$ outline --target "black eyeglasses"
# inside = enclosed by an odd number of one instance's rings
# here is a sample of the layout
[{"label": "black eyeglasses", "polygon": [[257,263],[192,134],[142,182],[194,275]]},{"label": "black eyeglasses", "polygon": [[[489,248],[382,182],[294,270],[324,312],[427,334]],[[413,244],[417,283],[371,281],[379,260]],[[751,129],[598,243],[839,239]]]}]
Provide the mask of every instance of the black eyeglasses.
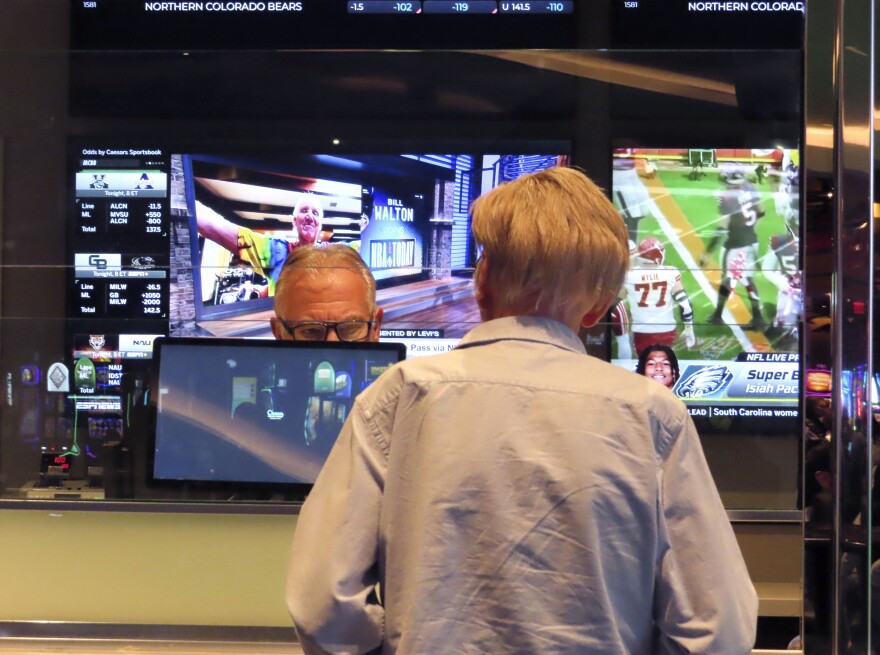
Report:
[{"label": "black eyeglasses", "polygon": [[361,320],[346,320],[348,321],[330,322],[304,321],[300,322],[281,322],[284,327],[294,340],[303,341],[325,341],[331,328],[340,341],[347,342],[361,341],[367,338],[373,325],[373,321]]}]

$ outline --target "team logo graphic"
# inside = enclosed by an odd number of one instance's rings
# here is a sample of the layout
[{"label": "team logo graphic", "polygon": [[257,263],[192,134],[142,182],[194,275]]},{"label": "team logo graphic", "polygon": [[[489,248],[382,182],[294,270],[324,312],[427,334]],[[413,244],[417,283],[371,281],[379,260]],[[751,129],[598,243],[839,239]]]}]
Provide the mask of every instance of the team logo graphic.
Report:
[{"label": "team logo graphic", "polygon": [[140,256],[132,258],[131,263],[131,267],[138,269],[152,269],[156,267],[156,263],[154,258],[149,256]]},{"label": "team logo graphic", "polygon": [[69,383],[69,372],[67,368],[64,364],[56,362],[50,367],[47,382],[48,391],[53,392],[67,392],[70,390]]},{"label": "team logo graphic", "polygon": [[142,173],[139,179],[138,183],[135,187],[135,189],[140,190],[154,189],[150,179],[147,173]]},{"label": "team logo graphic", "polygon": [[106,174],[92,174],[93,181],[89,185],[90,188],[97,189],[103,189],[108,188],[108,184],[105,179]]},{"label": "team logo graphic", "polygon": [[719,364],[707,366],[689,366],[681,380],[676,386],[675,391],[678,396],[684,398],[700,398],[718,396],[729,386],[733,379],[733,374],[727,366]]},{"label": "team logo graphic", "polygon": [[107,259],[100,256],[101,255],[93,254],[88,256],[88,261],[89,265],[94,266],[98,270],[106,270],[108,265]]},{"label": "team logo graphic", "polygon": [[701,342],[701,352],[705,355],[706,359],[723,359],[725,353],[740,346],[736,338],[732,336],[720,336],[718,337],[709,337]]},{"label": "team logo graphic", "polygon": [[89,340],[89,345],[95,350],[101,350],[106,343],[105,335],[90,335]]}]

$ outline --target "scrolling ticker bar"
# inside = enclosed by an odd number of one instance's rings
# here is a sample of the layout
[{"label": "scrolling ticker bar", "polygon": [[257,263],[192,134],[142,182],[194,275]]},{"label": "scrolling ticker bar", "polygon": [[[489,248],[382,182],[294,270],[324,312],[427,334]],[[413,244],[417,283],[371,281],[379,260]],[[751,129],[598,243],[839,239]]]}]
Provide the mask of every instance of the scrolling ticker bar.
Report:
[{"label": "scrolling ticker bar", "polygon": [[421,0],[350,0],[347,6],[349,14],[489,14],[573,14],[573,0],[514,1],[500,0]]}]

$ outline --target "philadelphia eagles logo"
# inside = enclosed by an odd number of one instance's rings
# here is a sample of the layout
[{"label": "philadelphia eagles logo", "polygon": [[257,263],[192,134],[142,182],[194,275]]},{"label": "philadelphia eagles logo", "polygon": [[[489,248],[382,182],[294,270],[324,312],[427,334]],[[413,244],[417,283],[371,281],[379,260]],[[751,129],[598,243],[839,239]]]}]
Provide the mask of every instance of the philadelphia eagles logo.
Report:
[{"label": "philadelphia eagles logo", "polygon": [[734,376],[727,366],[719,364],[708,366],[689,367],[676,387],[675,391],[678,396],[684,398],[697,398],[714,396],[719,394],[728,387]]}]

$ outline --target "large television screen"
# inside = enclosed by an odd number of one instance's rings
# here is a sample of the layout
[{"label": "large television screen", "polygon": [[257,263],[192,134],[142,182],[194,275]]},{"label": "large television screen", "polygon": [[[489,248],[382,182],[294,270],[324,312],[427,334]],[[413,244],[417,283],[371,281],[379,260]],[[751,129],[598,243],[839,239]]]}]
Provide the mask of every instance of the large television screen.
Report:
[{"label": "large television screen", "polygon": [[[346,153],[322,151],[284,142],[236,142],[224,145],[218,140],[170,143],[77,138],[70,144],[68,170],[71,188],[67,240],[68,273],[67,316],[69,357],[51,370],[59,392],[67,392],[76,408],[65,420],[72,425],[89,425],[89,438],[67,439],[68,429],[53,426],[52,452],[78,451],[77,471],[87,456],[91,465],[100,465],[104,448],[135,428],[122,419],[147,390],[153,341],[159,336],[272,338],[269,319],[273,314],[274,284],[286,255],[305,240],[344,244],[359,251],[377,278],[377,302],[385,310],[381,339],[405,344],[409,358],[449,351],[479,319],[471,282],[476,253],[470,230],[469,206],[476,197],[503,182],[537,169],[567,163],[570,143],[521,141],[483,143],[423,144],[424,148],[359,147]],[[305,204],[316,212],[298,220],[293,211]],[[237,246],[241,239],[248,246],[245,257]]]},{"label": "large television screen", "polygon": [[[180,220],[171,232],[170,271],[177,281],[170,288],[170,333],[177,336],[194,335],[268,337],[275,283],[286,255],[302,243],[341,243],[358,250],[378,282],[377,302],[385,311],[383,338],[408,343],[411,357],[449,349],[480,319],[473,297],[472,276],[476,253],[470,230],[469,206],[479,195],[522,174],[567,162],[564,145],[504,154],[483,149],[453,154],[297,154],[266,151],[261,154],[170,154],[172,177],[180,182],[171,189],[170,205],[181,210]],[[177,276],[177,271],[193,273],[189,278]]]},{"label": "large television screen", "polygon": [[[644,352],[649,377],[653,373],[686,403],[692,416],[707,418],[706,425],[730,426],[731,420],[762,421],[762,425],[788,424],[798,416],[800,377],[799,343],[802,306],[798,150],[768,147],[764,149],[675,148],[622,148],[614,150],[612,196],[630,232],[631,266],[620,301],[612,313],[612,361],[635,371]],[[680,369],[676,380],[665,374],[663,360],[672,360],[667,351],[650,353],[658,345],[671,349]]]},{"label": "large television screen", "polygon": [[[477,318],[470,281],[476,254],[470,230],[469,206],[475,198],[494,187],[528,172],[567,163],[570,144],[558,142],[457,143],[457,150],[384,151],[364,150],[345,153],[315,152],[284,143],[183,146],[113,144],[77,138],[71,148],[70,171],[72,186],[68,241],[70,280],[67,314],[80,339],[98,331],[112,333],[114,329],[140,335],[268,337],[275,283],[286,255],[301,243],[342,243],[358,250],[378,281],[379,304],[385,308],[386,337],[460,338]],[[294,210],[313,215],[295,218]]]}]

